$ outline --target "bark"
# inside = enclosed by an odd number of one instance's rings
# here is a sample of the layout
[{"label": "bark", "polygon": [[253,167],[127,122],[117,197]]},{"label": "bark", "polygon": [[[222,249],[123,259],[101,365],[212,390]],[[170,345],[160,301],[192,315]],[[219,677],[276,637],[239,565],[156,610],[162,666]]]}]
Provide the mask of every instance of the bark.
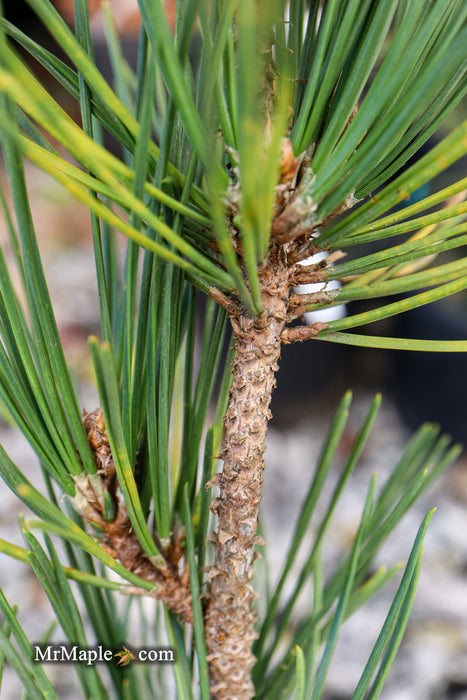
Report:
[{"label": "bark", "polygon": [[205,623],[212,696],[218,700],[246,700],[254,695],[251,673],[255,658],[251,650],[256,634],[254,628],[256,617],[254,601],[257,596],[252,586],[253,564],[256,557],[258,514],[262,493],[265,444],[268,420],[270,416],[269,406],[280,355],[281,335],[286,322],[289,286],[289,272],[278,250],[265,261],[259,275],[264,313],[256,319],[246,314],[230,317],[235,333],[236,357],[233,364],[233,378],[228,409],[224,421],[224,434],[221,453],[224,462],[222,474],[216,476],[208,485],[220,487],[220,493],[210,506],[218,517],[218,530],[210,538],[215,548],[215,562],[208,575],[207,601]]},{"label": "bark", "polygon": [[[103,549],[122,564],[126,569],[147,581],[154,583],[154,588],[150,591],[140,588],[132,587],[129,593],[153,597],[164,602],[169,608],[180,615],[188,624],[193,624],[193,616],[188,564],[185,559],[182,545],[183,533],[174,531],[169,541],[165,543],[157,542],[163,561],[158,564],[150,560],[143,549],[132,526],[126,506],[119,493],[118,479],[108,439],[102,411],[100,408],[84,415],[83,422],[98,470],[97,475],[93,478],[84,473],[75,478],[77,492],[74,502],[76,508]],[[114,514],[110,520],[105,515],[105,495],[112,501]]]}]

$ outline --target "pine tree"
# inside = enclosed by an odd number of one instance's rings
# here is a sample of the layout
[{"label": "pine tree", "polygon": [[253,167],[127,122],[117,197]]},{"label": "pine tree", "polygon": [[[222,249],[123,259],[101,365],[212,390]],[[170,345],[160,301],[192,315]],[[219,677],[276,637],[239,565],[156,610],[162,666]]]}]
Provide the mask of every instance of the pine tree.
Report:
[{"label": "pine tree", "polygon": [[[4,19],[0,36],[0,134],[16,225],[1,198],[24,294],[16,290],[2,252],[0,256],[0,389],[4,408],[35,449],[48,485],[44,496],[1,449],[0,470],[4,480],[40,520],[21,521],[28,551],[2,543],[3,551],[31,564],[69,641],[86,642],[76,598],[66,579],[76,579],[97,639],[116,649],[122,622],[105,590],[158,599],[166,606],[165,630],[178,655],[175,678],[179,698],[197,695],[191,654],[197,655],[200,697],[223,699],[286,697],[295,689],[295,698],[320,698],[339,629],[355,600],[361,604],[396,572],[365,579],[379,546],[413,501],[460,452],[432,427],[421,428],[377,497],[373,479],[350,555],[324,586],[320,580],[320,547],[339,497],[359,457],[380,402],[376,398],[359,433],[291,600],[285,600],[283,587],[314,510],[347,418],[351,398],[346,394],[333,421],[302,510],[279,584],[263,621],[257,617],[254,563],[263,542],[257,534],[270,403],[283,344],[306,341],[425,351],[466,351],[466,342],[384,338],[347,331],[457,293],[467,287],[466,258],[437,258],[465,244],[465,178],[401,209],[399,205],[467,152],[467,121],[408,167],[403,167],[435,133],[466,92],[467,6],[458,0],[241,1],[179,0],[173,36],[159,0],[139,0],[142,23],[136,73],[124,61],[109,7],[105,8],[107,42],[115,76],[114,87],[106,83],[95,64],[86,1],[75,0],[75,28],[69,29],[49,0],[26,0],[69,59],[69,65]],[[23,170],[23,159],[29,160],[71,192],[90,211],[99,297],[102,338],[89,341],[101,406],[83,416],[61,346],[38,249]],[[406,624],[420,566],[421,545],[431,514],[423,522],[383,630],[352,698],[377,697]],[[28,643],[3,596],[0,605],[23,659],[1,631],[1,649],[32,697],[57,697],[41,668],[30,662]],[[76,125],[17,54],[19,44],[80,104],[82,125]],[[300,322],[305,312],[366,298],[374,301],[372,310],[325,323]],[[314,581],[314,607],[289,642],[286,624],[305,578]],[[116,698],[159,697],[158,690],[146,691],[136,669],[126,676],[114,668],[110,673]],[[85,698],[110,698],[97,669],[77,670]],[[66,542],[67,568],[44,533],[45,548],[31,531],[37,528]],[[218,374],[222,379],[214,422],[204,433]],[[123,277],[119,274],[117,235],[128,237]],[[122,159],[101,144],[108,133],[123,147]],[[233,331],[232,347],[222,368],[227,323]],[[196,317],[196,294],[207,298],[204,320]],[[299,285],[320,282],[320,291],[300,295]],[[287,643],[277,666],[270,668],[279,642]],[[343,260],[361,242],[372,250]],[[200,32],[199,48],[189,52],[194,32]],[[202,336],[200,361],[195,357],[196,336]],[[194,627],[194,648],[184,631]],[[210,535],[209,508],[216,517]],[[108,568],[123,579],[108,578]]]}]

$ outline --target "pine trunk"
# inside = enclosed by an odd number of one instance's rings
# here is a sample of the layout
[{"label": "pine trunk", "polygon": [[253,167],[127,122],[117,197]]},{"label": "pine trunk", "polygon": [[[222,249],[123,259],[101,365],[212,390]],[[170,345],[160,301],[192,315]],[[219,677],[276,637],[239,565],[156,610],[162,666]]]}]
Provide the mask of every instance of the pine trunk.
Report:
[{"label": "pine trunk", "polygon": [[233,377],[228,408],[224,421],[224,434],[222,446],[223,471],[208,484],[220,487],[220,493],[211,506],[218,518],[218,529],[211,537],[215,550],[215,562],[209,573],[205,622],[212,695],[216,700],[247,700],[255,694],[250,675],[256,659],[251,650],[256,634],[254,628],[256,618],[255,605],[256,594],[252,586],[259,507],[262,495],[265,443],[270,412],[269,408],[281,347],[281,334],[285,326],[289,288],[289,271],[281,259],[279,249],[276,254],[268,257],[259,273],[262,300],[264,312],[257,318],[247,315],[230,315],[235,335],[236,356],[233,365]]}]

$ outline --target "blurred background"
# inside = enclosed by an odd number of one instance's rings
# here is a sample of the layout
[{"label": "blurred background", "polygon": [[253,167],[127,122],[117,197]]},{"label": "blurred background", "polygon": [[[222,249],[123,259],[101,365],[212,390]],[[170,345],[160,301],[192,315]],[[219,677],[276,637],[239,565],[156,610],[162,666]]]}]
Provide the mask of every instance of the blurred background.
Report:
[{"label": "blurred background", "polygon": [[[467,444],[467,356],[460,354],[393,352],[315,342],[284,346],[272,408],[273,417],[269,436],[262,522],[266,537],[272,581],[288,546],[290,533],[326,431],[338,401],[349,387],[354,393],[353,409],[338,461],[343,462],[375,392],[383,392],[383,404],[374,431],[340,509],[325,558],[329,567],[346,552],[358,523],[371,472],[376,471],[380,485],[398,459],[411,434],[424,421],[436,422],[457,441]],[[463,457],[410,513],[385,547],[377,563],[390,565],[407,558],[416,531],[425,513],[435,505],[438,509],[427,536],[424,563],[412,618],[382,698],[391,700],[467,700],[467,462]],[[26,162],[26,172],[34,220],[65,353],[79,388],[83,409],[93,410],[98,402],[87,347],[87,337],[100,332],[90,224],[87,212],[53,181]],[[346,700],[359,677],[386,614],[396,588],[394,584],[345,624],[329,678],[325,700]],[[419,338],[467,339],[467,299],[460,295],[371,326],[371,334]],[[40,638],[52,618],[48,600],[28,567],[2,556],[0,560],[0,583],[10,601],[19,605],[18,616],[29,635]],[[131,65],[135,62],[140,18],[135,0],[112,0],[111,5],[126,57]],[[37,485],[38,465],[25,440],[2,419],[0,423],[0,440],[10,456]],[[24,2],[3,0],[5,17],[52,51],[56,48]],[[1,484],[0,538],[23,545],[16,519],[21,505]],[[96,62],[110,82],[112,74],[103,28],[100,0],[90,0]],[[48,666],[55,678],[60,699],[78,697],[66,666]],[[467,174],[466,158],[432,185],[434,191]],[[50,80],[47,86],[66,109],[79,121],[79,107]],[[68,23],[73,23],[73,0],[58,0],[54,3]],[[2,683],[8,698],[19,698],[17,679],[9,674]],[[467,115],[467,105],[463,102],[444,127],[446,132]],[[8,252],[8,238],[4,221],[0,218],[0,242]],[[175,19],[175,1],[165,2],[172,27]],[[8,186],[0,163],[0,183],[8,200]]]}]

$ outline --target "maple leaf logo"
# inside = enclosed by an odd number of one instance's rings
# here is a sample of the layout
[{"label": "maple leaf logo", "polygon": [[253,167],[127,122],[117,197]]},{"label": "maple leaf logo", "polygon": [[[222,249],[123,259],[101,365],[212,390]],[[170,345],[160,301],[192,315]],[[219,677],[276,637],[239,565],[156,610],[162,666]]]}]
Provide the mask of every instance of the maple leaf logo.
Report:
[{"label": "maple leaf logo", "polygon": [[122,645],[124,650],[115,654],[114,656],[118,656],[121,657],[117,665],[127,666],[130,662],[132,660],[136,660],[136,656],[128,649],[123,645]]}]

